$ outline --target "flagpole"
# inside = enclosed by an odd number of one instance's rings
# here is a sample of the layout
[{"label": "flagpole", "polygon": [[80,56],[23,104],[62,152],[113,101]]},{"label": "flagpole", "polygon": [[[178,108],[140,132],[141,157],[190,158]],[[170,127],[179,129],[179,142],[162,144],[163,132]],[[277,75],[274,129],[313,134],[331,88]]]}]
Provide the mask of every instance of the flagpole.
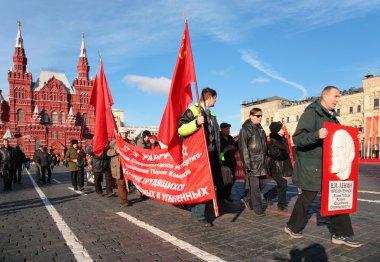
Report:
[{"label": "flagpole", "polygon": [[[213,179],[211,179],[213,188],[211,189],[214,190],[213,204],[215,216],[218,217],[219,215],[219,210],[216,196],[215,187]],[[199,115],[202,115],[201,107],[200,102],[198,87],[196,76],[195,77],[194,87],[196,92],[196,96],[198,107],[198,111]],[[204,140],[204,145],[208,145],[207,144],[205,136],[204,125],[203,123],[201,127],[202,131]],[[212,171],[210,163],[210,160],[207,148],[206,147],[207,157],[209,160],[209,168],[211,172],[211,176],[212,175]],[[185,26],[187,26],[187,20],[185,17]],[[193,56],[191,56],[192,60],[193,65],[194,64],[194,60]]]}]

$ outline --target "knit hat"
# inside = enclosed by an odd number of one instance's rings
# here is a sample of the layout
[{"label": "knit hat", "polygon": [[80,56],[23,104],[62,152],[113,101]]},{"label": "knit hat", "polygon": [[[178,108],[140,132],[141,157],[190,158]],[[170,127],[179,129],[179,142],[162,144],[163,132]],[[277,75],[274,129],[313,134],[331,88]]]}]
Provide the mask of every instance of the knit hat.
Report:
[{"label": "knit hat", "polygon": [[71,145],[78,144],[78,140],[74,139],[71,140]]},{"label": "knit hat", "polygon": [[269,128],[272,134],[273,133],[278,133],[281,129],[283,125],[281,122],[272,122],[269,127]]},{"label": "knit hat", "polygon": [[151,136],[151,132],[148,130],[144,130],[142,134],[142,138],[145,138],[146,136],[150,137]]}]

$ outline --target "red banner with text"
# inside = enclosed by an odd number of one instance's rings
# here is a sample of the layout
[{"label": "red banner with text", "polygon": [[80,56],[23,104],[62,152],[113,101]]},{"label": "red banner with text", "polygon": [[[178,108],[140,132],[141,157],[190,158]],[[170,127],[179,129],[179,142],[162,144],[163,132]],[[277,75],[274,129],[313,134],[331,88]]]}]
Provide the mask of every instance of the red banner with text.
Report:
[{"label": "red banner with text", "polygon": [[[215,193],[207,150],[204,144],[204,132],[202,128],[184,141],[182,147],[183,160],[179,165],[175,162],[169,153],[167,148],[163,149],[141,149],[127,143],[117,136],[117,142],[120,152],[120,157],[125,179],[131,180],[139,191],[152,199],[171,204],[191,204],[215,200]],[[217,208],[214,201],[215,212],[218,213]]]}]

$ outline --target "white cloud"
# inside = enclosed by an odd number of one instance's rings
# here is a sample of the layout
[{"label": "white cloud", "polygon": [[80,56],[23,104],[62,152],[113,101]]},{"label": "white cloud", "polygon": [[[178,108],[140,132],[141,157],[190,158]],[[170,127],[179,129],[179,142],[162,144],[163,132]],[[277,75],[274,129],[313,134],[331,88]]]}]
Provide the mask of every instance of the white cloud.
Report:
[{"label": "white cloud", "polygon": [[271,81],[267,78],[263,77],[259,77],[253,80],[254,83],[260,83],[262,84],[270,82]]},{"label": "white cloud", "polygon": [[272,78],[287,84],[298,89],[302,92],[302,96],[299,98],[304,98],[308,96],[308,93],[305,87],[298,83],[289,80],[279,74],[273,70],[266,66],[261,62],[255,58],[254,57],[249,51],[245,50],[243,50],[242,52],[241,50],[242,57],[241,55],[242,60],[263,73]]},{"label": "white cloud", "polygon": [[134,75],[128,75],[123,78],[123,82],[127,85],[131,86],[135,86],[137,87],[144,92],[148,93],[161,94],[168,94],[170,89],[171,81],[170,79],[164,77],[154,78],[144,76]]}]

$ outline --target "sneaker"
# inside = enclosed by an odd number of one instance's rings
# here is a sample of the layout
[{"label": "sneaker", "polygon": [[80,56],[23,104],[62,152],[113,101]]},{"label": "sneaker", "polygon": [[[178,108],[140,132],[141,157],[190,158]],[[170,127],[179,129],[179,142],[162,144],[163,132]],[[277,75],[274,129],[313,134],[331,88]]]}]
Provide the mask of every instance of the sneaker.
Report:
[{"label": "sneaker", "polygon": [[337,244],[342,244],[350,247],[357,248],[362,246],[363,244],[357,241],[355,241],[353,237],[345,237],[341,236],[339,237],[335,235],[333,235],[331,241],[332,239],[332,243]]},{"label": "sneaker", "polygon": [[204,227],[212,227],[212,224],[210,223],[205,219],[203,220],[197,220],[197,221],[199,224],[200,225]]},{"label": "sneaker", "polygon": [[252,209],[249,203],[247,202],[246,202],[242,197],[241,202],[244,204],[245,208],[252,210]]},{"label": "sneaker", "polygon": [[114,197],[116,195],[113,191],[112,193],[108,193],[106,196],[107,198]]},{"label": "sneaker", "polygon": [[266,202],[268,207],[273,205],[273,200],[268,198],[265,196],[264,197],[264,198]]},{"label": "sneaker", "polygon": [[295,233],[291,231],[289,227],[285,227],[284,230],[285,232],[289,234],[292,238],[297,239],[303,238],[303,237],[302,233]]},{"label": "sneaker", "polygon": [[285,207],[278,207],[278,210],[282,212],[288,212],[288,209]]},{"label": "sneaker", "polygon": [[119,204],[123,207],[128,207],[132,206],[132,203],[130,201],[126,201],[128,202],[121,203]]},{"label": "sneaker", "polygon": [[261,210],[262,211],[254,211],[255,216],[259,217],[263,217],[266,216],[265,212]]}]

